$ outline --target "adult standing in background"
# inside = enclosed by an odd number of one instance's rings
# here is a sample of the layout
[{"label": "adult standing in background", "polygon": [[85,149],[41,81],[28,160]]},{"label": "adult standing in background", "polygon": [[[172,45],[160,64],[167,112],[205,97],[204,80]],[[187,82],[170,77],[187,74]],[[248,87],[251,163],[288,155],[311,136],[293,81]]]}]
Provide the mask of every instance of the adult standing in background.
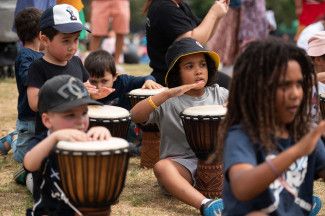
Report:
[{"label": "adult standing in background", "polygon": [[153,70],[151,74],[155,77],[157,82],[162,85],[165,85],[164,78],[167,71],[167,65],[165,61],[165,55],[169,46],[177,39],[187,37],[191,37],[203,44],[207,42],[213,33],[216,26],[221,18],[228,12],[229,0],[223,0],[215,1],[201,22],[192,12],[188,4],[187,4],[182,0],[147,0],[144,7],[144,11],[147,15],[146,21],[146,25],[147,47],[150,60],[150,66]]},{"label": "adult standing in background", "polygon": [[240,16],[240,12],[241,0],[230,0],[229,9],[226,15],[221,19],[219,24],[216,29],[214,34],[208,42],[208,48],[218,53],[220,57],[223,66],[232,66],[234,63],[236,57],[239,50],[238,36],[239,28]]},{"label": "adult standing in background", "polygon": [[248,43],[258,39],[265,39],[268,35],[271,28],[266,15],[266,9],[265,0],[230,0],[230,8],[227,14],[220,22],[211,40],[209,40],[208,44],[208,48],[216,52],[220,55],[223,66],[222,71],[232,74],[232,67],[234,63],[237,56],[244,50]]},{"label": "adult standing in background", "polygon": [[266,4],[265,0],[241,0],[241,5],[240,28],[238,33],[239,47],[239,52],[243,52],[246,47],[248,43],[260,39],[264,39],[268,36],[271,29],[270,24],[267,19],[266,12]]},{"label": "adult standing in background", "polygon": [[[116,34],[115,51],[114,56],[114,60],[116,64],[120,64],[120,56],[122,55],[124,42],[124,37],[129,33],[130,29],[130,4],[129,0],[91,0],[91,29],[92,33],[90,41],[90,51],[95,51],[100,47],[102,38],[108,35],[109,30],[113,30]],[[111,20],[111,29],[108,28]]]}]

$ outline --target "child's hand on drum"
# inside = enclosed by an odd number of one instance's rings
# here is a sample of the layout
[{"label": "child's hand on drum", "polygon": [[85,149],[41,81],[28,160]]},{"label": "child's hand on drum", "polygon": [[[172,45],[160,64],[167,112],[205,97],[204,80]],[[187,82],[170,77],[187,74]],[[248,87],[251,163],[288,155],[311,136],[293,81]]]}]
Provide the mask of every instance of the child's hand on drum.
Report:
[{"label": "child's hand on drum", "polygon": [[142,87],[142,89],[158,89],[164,87],[152,80],[148,80],[146,81],[145,81]]},{"label": "child's hand on drum", "polygon": [[325,134],[325,121],[321,121],[316,128],[311,131],[299,140],[293,147],[294,148],[296,148],[300,157],[311,154],[314,150],[317,144],[317,142],[320,138],[321,136]]},{"label": "child's hand on drum", "polygon": [[55,137],[56,141],[55,143],[61,141],[84,141],[88,140],[88,136],[87,135],[84,131],[75,129],[61,129],[63,130],[58,130],[52,133],[53,136]]},{"label": "child's hand on drum", "polygon": [[97,127],[91,127],[87,133],[87,137],[91,140],[108,140],[111,136],[111,135],[108,129],[104,127],[99,126]]}]

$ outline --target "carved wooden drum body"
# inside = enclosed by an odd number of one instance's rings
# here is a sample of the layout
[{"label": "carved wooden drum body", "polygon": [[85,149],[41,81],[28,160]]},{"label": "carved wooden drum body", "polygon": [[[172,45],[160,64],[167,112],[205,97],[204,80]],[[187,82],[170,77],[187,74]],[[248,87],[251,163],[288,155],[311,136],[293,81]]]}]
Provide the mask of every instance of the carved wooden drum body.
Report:
[{"label": "carved wooden drum body", "polygon": [[222,161],[209,164],[205,162],[208,156],[214,149],[216,145],[217,141],[217,133],[220,122],[226,113],[226,107],[219,105],[207,105],[205,106],[201,106],[191,107],[186,109],[180,114],[188,143],[196,155],[198,159],[198,165],[196,175],[196,188],[204,195],[211,198],[220,197],[222,192],[223,172]]},{"label": "carved wooden drum body", "polygon": [[[152,124],[144,125],[138,124],[138,126],[142,131],[142,140],[141,155],[141,159],[140,166],[143,167],[152,168],[155,164],[155,163],[159,161],[160,135],[159,129],[157,125],[156,124]],[[130,100],[131,104],[132,107],[137,103],[142,100],[166,90],[168,88],[162,88],[160,89],[135,89],[129,92],[128,96]]]},{"label": "carved wooden drum body", "polygon": [[129,145],[126,140],[113,137],[107,141],[69,142],[61,141],[56,145],[56,152],[63,191],[75,207],[85,215],[108,215],[110,212],[110,206],[118,201],[118,198],[125,184],[125,180],[129,159]]}]

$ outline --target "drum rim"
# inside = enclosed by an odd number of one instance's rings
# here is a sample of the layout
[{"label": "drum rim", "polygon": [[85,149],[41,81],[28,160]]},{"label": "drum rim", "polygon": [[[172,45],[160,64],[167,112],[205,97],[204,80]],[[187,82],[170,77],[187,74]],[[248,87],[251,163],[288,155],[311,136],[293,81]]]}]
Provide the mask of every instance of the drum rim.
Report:
[{"label": "drum rim", "polygon": [[127,94],[129,98],[141,99],[145,99],[151,96],[154,96],[152,95],[134,95],[127,93],[129,94]]},{"label": "drum rim", "polygon": [[92,112],[92,109],[96,107],[97,109],[97,107],[105,111],[105,108],[107,108],[106,112],[107,111],[113,112],[111,111],[113,110],[107,110],[110,108],[114,109],[119,110],[122,112],[124,112],[123,115],[122,115],[119,117],[114,116],[114,117],[108,119],[117,119],[130,118],[131,120],[131,115],[130,111],[124,108],[119,106],[107,105],[88,105],[88,113],[87,113],[89,118],[106,119],[108,118],[105,116],[96,117],[96,115],[94,116]]},{"label": "drum rim", "polygon": [[216,115],[218,116],[212,115],[214,116],[208,115],[196,115],[196,116],[184,114],[183,111],[180,114],[180,118],[186,120],[190,120],[188,119],[193,120],[220,120],[224,118],[225,117],[225,113],[224,115]]},{"label": "drum rim", "polygon": [[108,154],[112,152],[118,152],[122,150],[124,151],[125,149],[129,150],[130,146],[130,143],[126,140],[122,138],[116,137],[111,137],[110,139],[102,141],[96,140],[98,141],[79,141],[75,142],[65,141],[59,141],[55,146],[55,150],[61,151],[78,152],[109,152],[104,154]]},{"label": "drum rim", "polygon": [[107,118],[91,117],[89,115],[89,121],[94,122],[96,122],[93,120],[100,120],[105,123],[106,122],[123,122],[131,120],[131,115],[128,116],[115,118]]},{"label": "drum rim", "polygon": [[82,151],[78,150],[75,151],[63,149],[55,148],[55,153],[57,153],[59,155],[63,155],[80,156],[103,156],[116,155],[128,153],[129,151],[130,146],[127,147],[118,149],[111,150],[93,151]]}]

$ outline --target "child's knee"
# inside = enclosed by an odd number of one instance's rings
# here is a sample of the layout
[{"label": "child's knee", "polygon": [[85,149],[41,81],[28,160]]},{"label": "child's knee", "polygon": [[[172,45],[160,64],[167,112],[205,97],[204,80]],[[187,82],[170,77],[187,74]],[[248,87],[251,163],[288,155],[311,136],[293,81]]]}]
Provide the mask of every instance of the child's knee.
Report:
[{"label": "child's knee", "polygon": [[159,160],[154,166],[153,170],[155,175],[159,180],[160,176],[164,175],[164,174],[168,169],[168,165],[169,167],[170,160],[164,159],[163,160]]}]

